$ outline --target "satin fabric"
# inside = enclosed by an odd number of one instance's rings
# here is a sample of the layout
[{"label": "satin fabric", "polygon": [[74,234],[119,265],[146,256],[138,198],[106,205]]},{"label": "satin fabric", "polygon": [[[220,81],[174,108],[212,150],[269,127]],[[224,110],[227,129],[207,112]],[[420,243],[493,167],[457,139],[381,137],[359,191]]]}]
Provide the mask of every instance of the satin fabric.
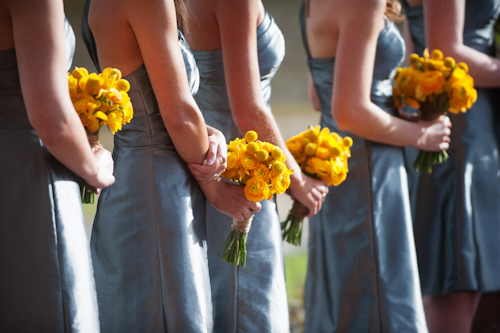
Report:
[{"label": "satin fabric", "polygon": [[[498,133],[500,129],[499,117],[500,89],[476,88],[478,93],[477,102],[464,114],[455,115],[449,114],[452,123],[451,144],[448,150],[449,158],[447,162],[434,167],[432,175],[416,173],[411,166],[418,152],[411,148],[406,148],[405,153],[410,182],[410,193],[419,268],[423,294],[432,295],[463,291],[479,291],[484,292],[500,290],[500,248],[499,244],[500,228],[500,167]],[[466,2],[463,38],[464,44],[488,55],[494,56],[493,37],[493,26],[500,12],[500,0],[478,0]],[[422,6],[409,7],[404,3],[416,54],[422,54],[425,46],[425,37]]]},{"label": "satin fabric", "polygon": [[[15,49],[0,51],[0,181],[3,195],[0,206],[0,332],[99,332],[99,325],[96,291],[79,189],[75,175],[50,154],[29,122],[21,90]],[[69,22],[65,19],[65,32],[68,70],[71,65],[75,46],[75,37]]]},{"label": "satin fabric", "polygon": [[[214,324],[215,332],[290,332],[285,283],[283,250],[279,217],[276,208],[276,199],[262,201],[262,210],[254,216],[247,243],[247,260],[246,267],[234,267],[230,264],[222,261],[218,254],[223,243],[231,229],[232,219],[217,210],[207,202],[208,253],[214,312]],[[228,141],[241,136],[232,118],[225,82],[222,49],[209,51],[193,51],[200,71],[200,88],[195,98],[205,118],[206,123],[222,131]],[[261,90],[264,100],[269,108],[271,89],[271,80],[276,72],[284,56],[284,37],[270,15],[266,14],[264,21],[257,29],[258,58],[261,80]]]},{"label": "satin fabric", "polygon": [[[335,58],[312,58],[308,55],[308,64],[321,105],[321,126],[326,127],[342,136],[352,136],[354,144],[351,149],[347,179],[338,187],[331,187],[320,212],[310,219],[309,258],[305,299],[306,307],[305,332],[427,332],[421,298],[411,221],[406,172],[404,168],[403,149],[366,140],[351,133],[340,131],[331,113],[331,105]],[[391,79],[397,66],[404,56],[404,46],[398,31],[391,21],[387,20],[378,38],[371,94],[371,101],[393,116],[397,113],[392,104],[392,94]],[[305,46],[307,51],[305,30],[304,9],[301,10],[301,19]]]},{"label": "satin fabric", "polygon": [[[205,211],[206,198],[176,150],[162,120],[154,93],[145,66],[143,65],[126,78],[131,86],[129,93],[134,110],[134,118],[115,135],[113,152],[115,184],[101,192],[92,232],[91,245],[97,288],[102,332],[213,332],[212,309],[207,254]],[[88,44],[93,43],[88,25],[83,25],[83,35]],[[191,54],[183,47],[185,59],[192,58],[188,65],[195,65]],[[192,69],[187,75],[193,75],[197,72]],[[197,82],[196,78],[190,77],[190,82]]]}]

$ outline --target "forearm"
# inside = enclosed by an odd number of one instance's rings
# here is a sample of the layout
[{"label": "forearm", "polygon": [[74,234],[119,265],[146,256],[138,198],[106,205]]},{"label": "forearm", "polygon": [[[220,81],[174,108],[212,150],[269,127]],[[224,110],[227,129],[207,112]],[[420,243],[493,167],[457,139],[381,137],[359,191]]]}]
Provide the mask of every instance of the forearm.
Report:
[{"label": "forearm", "polygon": [[183,112],[177,112],[165,115],[162,115],[164,122],[175,147],[180,156],[187,164],[202,164],[208,150],[208,138],[207,129],[201,112],[193,105],[188,105],[182,108]]},{"label": "forearm", "polygon": [[74,114],[70,114],[63,111],[58,112],[57,108],[46,111],[43,116],[31,114],[30,120],[33,126],[44,145],[54,157],[76,174],[86,180],[91,181],[95,179],[99,171],[99,167],[97,162],[93,155],[84,129],[79,118]]},{"label": "forearm", "polygon": [[[366,139],[377,142],[397,146],[416,146],[420,137],[422,136],[422,128],[415,123],[400,119],[389,114],[370,102],[362,104],[355,104],[351,106],[332,106],[333,115],[340,129],[349,132]],[[342,108],[345,109],[342,113]]]}]

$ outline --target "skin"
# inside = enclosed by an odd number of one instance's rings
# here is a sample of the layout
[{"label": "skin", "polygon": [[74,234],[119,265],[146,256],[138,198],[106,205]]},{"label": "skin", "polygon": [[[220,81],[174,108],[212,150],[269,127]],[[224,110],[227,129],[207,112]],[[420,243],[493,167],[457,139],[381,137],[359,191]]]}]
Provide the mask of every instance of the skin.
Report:
[{"label": "skin", "polygon": [[320,208],[328,189],[322,181],[310,178],[304,175],[288,150],[272,115],[267,108],[262,96],[260,88],[260,76],[257,51],[257,38],[256,31],[258,26],[264,19],[265,12],[262,3],[256,0],[240,0],[236,1],[218,0],[188,0],[186,3],[188,15],[188,28],[185,34],[191,49],[204,51],[222,49],[224,64],[225,77],[232,115],[235,123],[241,133],[245,133],[249,130],[256,130],[260,140],[269,142],[279,147],[284,151],[288,168],[294,169],[289,190],[290,195],[304,204],[309,210],[308,216],[314,216]]},{"label": "skin", "polygon": [[[93,32],[98,50],[100,62],[103,67],[117,67],[126,76],[132,73],[144,63],[152,85],[163,121],[177,151],[181,157],[190,167],[207,198],[216,208],[234,218],[249,217],[252,213],[260,210],[260,204],[247,201],[241,188],[241,195],[236,195],[232,200],[238,203],[219,200],[221,190],[231,193],[235,190],[213,180],[213,175],[222,173],[225,169],[226,155],[224,136],[217,130],[206,126],[203,117],[190,92],[184,64],[177,37],[177,26],[174,2],[170,0],[153,1],[149,0],[126,1],[114,0],[94,0],[91,4],[89,15],[89,24]],[[113,20],[110,22],[108,15],[113,12]]]},{"label": "skin", "polygon": [[310,53],[313,58],[324,58],[335,57],[335,71],[332,95],[332,114],[340,129],[350,132],[369,140],[397,146],[413,146],[419,149],[429,151],[438,151],[449,147],[451,122],[445,115],[434,121],[420,121],[416,123],[408,121],[392,116],[371,102],[370,95],[376,48],[378,36],[384,24],[385,1],[379,0],[366,2],[361,0],[310,0],[309,15],[306,21],[306,30]]},{"label": "skin", "polygon": [[[451,56],[458,62],[465,62],[469,67],[469,72],[474,79],[475,86],[482,87],[500,87],[500,59],[494,58],[464,45],[463,36],[465,13],[465,0],[425,0],[423,1],[408,1],[410,6],[423,5],[427,47],[431,50],[440,49],[447,56]],[[473,319],[481,296],[480,292],[459,292],[434,296],[424,296],[424,307],[427,321],[430,332],[469,332],[471,328]]]},{"label": "skin", "polygon": [[7,50],[15,47],[22,92],[29,120],[31,124],[46,147],[52,155],[72,171],[83,178],[91,185],[97,187],[107,187],[114,183],[112,159],[108,151],[100,148],[94,155],[90,148],[84,129],[78,116],[75,111],[69,95],[66,66],[65,47],[63,26],[64,14],[62,1],[46,0],[30,0],[22,1],[4,0],[0,6],[0,50]]}]

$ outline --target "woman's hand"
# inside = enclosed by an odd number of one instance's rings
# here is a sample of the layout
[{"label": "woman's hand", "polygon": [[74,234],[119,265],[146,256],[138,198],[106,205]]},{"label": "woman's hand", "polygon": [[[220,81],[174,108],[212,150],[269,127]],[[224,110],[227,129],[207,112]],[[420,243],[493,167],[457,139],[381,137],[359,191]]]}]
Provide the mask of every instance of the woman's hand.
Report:
[{"label": "woman's hand", "polygon": [[324,200],[328,192],[328,188],[324,181],[312,178],[303,174],[302,175],[302,181],[292,181],[288,192],[294,200],[297,200],[307,207],[309,211],[308,212],[307,217],[311,217],[317,214],[321,208]]},{"label": "woman's hand", "polygon": [[198,182],[212,182],[216,179],[220,179],[220,175],[225,172],[227,159],[227,147],[224,135],[218,130],[207,125],[209,148],[205,159],[202,165],[198,164],[189,164],[188,166],[191,172]]},{"label": "woman's hand", "polygon": [[451,122],[448,116],[444,116],[444,115],[433,121],[421,121],[417,124],[422,126],[421,129],[422,134],[415,145],[415,147],[425,151],[436,151],[445,150],[449,148],[451,129]]},{"label": "woman's hand", "polygon": [[208,201],[218,210],[226,215],[230,216],[238,221],[242,221],[249,218],[253,214],[259,212],[261,208],[261,203],[250,201],[246,199],[243,186],[224,182],[217,183],[217,191],[211,191],[207,196]]},{"label": "woman's hand", "polygon": [[98,148],[94,153],[94,158],[96,159],[98,166],[98,171],[94,177],[90,177],[86,179],[87,183],[93,186],[97,189],[108,187],[112,185],[115,181],[115,177],[113,175],[114,167],[114,163],[110,152],[103,148]]}]

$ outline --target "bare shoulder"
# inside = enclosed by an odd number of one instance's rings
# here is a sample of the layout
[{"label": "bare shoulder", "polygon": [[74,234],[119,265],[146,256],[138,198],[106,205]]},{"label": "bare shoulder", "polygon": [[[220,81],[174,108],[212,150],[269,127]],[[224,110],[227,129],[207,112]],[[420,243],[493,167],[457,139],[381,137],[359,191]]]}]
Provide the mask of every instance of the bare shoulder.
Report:
[{"label": "bare shoulder", "polygon": [[260,0],[239,0],[235,1],[219,0],[210,0],[214,2],[214,8],[218,19],[231,20],[233,21],[244,20],[248,18],[256,19],[259,15],[259,6],[263,6],[262,5]]},{"label": "bare shoulder", "polygon": [[337,8],[341,15],[339,14],[340,22],[344,22],[368,23],[374,21],[372,20],[380,21],[382,17],[386,7],[386,0],[337,0],[338,4]]}]

